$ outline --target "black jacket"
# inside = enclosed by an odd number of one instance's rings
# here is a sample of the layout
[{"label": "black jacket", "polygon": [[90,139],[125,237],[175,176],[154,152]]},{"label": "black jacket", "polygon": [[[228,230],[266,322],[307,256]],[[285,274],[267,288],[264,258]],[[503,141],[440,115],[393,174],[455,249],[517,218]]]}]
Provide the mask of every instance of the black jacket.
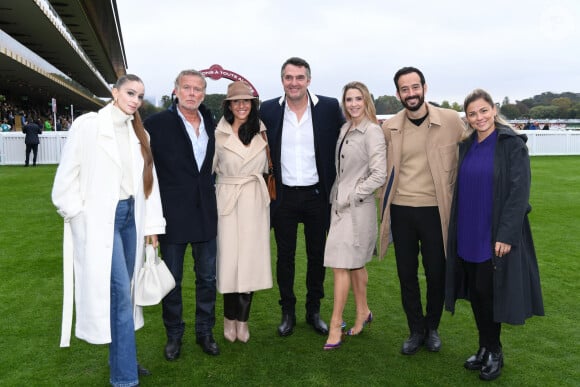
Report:
[{"label": "black jacket", "polygon": [[39,143],[39,137],[38,137],[42,132],[42,131],[41,127],[34,123],[28,123],[22,128],[22,132],[26,135],[25,138],[25,144],[28,145],[38,145]]},{"label": "black jacket", "polygon": [[[498,137],[494,157],[492,232],[492,245],[490,251],[494,265],[494,321],[513,324],[523,324],[526,319],[534,315],[544,315],[544,311],[538,265],[528,217],[531,208],[529,201],[531,178],[530,162],[526,143],[527,137],[523,134],[518,134],[507,126],[497,125]],[[454,312],[455,301],[459,298],[469,299],[464,272],[457,256],[457,199],[458,185],[456,183],[451,211],[448,244],[445,308],[449,311]],[[476,137],[475,131],[469,138],[459,144],[459,170],[466,154]],[[494,246],[496,241],[511,244],[510,253],[500,258],[494,255]]]},{"label": "black jacket", "polygon": [[159,235],[160,241],[167,243],[177,243],[204,242],[214,238],[217,233],[217,209],[215,193],[215,177],[212,173],[212,167],[215,145],[215,124],[211,113],[203,104],[199,107],[209,139],[206,156],[201,167],[197,165],[194,155],[192,144],[183,122],[177,111],[177,107],[175,103],[166,110],[156,114],[145,120],[144,125],[150,136],[151,146],[158,179],[164,215],[167,223],[165,235]]},{"label": "black jacket", "polygon": [[[328,207],[326,225],[327,229],[330,221],[330,191],[336,177],[335,160],[335,149],[340,129],[345,121],[338,102],[335,98],[316,95],[316,104],[310,97],[314,136],[315,156],[321,194],[327,199]],[[275,212],[283,197],[281,170],[280,160],[281,156],[281,150],[282,128],[284,119],[285,101],[279,97],[262,103],[260,109],[260,116],[267,129],[267,135],[276,178],[277,198],[271,204],[271,217]]]}]

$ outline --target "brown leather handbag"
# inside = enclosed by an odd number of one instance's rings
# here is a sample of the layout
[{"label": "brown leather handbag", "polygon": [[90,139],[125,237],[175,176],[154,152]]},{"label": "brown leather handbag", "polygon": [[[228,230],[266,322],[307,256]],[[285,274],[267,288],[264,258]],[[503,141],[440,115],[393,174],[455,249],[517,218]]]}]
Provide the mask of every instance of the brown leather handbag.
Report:
[{"label": "brown leather handbag", "polygon": [[276,184],[270,150],[268,142],[265,131],[262,131],[261,134],[263,138],[266,142],[266,150],[268,162],[268,173],[263,174],[267,187],[271,201],[276,199]]}]

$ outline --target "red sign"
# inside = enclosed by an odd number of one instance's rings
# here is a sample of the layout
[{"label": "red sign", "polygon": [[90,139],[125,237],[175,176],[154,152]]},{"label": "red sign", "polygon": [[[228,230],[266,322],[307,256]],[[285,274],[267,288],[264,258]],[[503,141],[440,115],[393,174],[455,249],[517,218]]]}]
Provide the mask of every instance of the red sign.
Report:
[{"label": "red sign", "polygon": [[223,69],[220,65],[214,64],[208,69],[202,70],[200,71],[204,76],[214,80],[218,80],[224,78],[234,81],[244,81],[250,86],[252,93],[255,97],[259,96],[255,88],[247,79],[240,75],[232,71]]}]

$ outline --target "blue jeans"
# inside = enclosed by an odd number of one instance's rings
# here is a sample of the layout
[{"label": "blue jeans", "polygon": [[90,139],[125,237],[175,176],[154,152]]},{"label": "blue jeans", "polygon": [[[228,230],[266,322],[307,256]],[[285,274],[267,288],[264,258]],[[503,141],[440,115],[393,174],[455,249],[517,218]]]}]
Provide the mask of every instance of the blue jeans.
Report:
[{"label": "blue jeans", "polygon": [[[194,266],[196,291],[195,292],[196,297],[195,330],[197,338],[212,335],[212,330],[215,324],[216,280],[216,238],[205,242],[197,242],[191,243]],[[174,339],[181,340],[185,329],[185,324],[183,320],[182,288],[181,284],[183,276],[184,255],[187,247],[187,243],[175,244],[160,243],[161,253],[164,261],[175,278],[176,286],[162,301],[163,313],[163,319],[168,339]]]},{"label": "blue jeans", "polygon": [[134,215],[134,198],[118,201],[115,217],[110,290],[110,309],[111,341],[109,348],[110,382],[112,386],[121,387],[136,386],[139,382],[138,377],[136,347],[135,333],[133,315],[133,305],[131,295],[131,281],[135,265],[136,251],[136,231]]}]

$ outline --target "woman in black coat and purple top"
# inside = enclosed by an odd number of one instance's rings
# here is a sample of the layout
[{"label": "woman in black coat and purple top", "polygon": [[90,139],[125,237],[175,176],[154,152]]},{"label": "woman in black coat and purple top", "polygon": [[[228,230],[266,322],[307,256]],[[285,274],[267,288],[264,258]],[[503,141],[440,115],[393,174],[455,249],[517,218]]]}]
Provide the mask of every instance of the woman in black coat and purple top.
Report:
[{"label": "woman in black coat and purple top", "polygon": [[500,376],[503,363],[503,353],[500,339],[501,323],[520,324],[533,315],[544,315],[538,266],[528,218],[531,171],[525,135],[516,133],[497,113],[497,109],[490,95],[482,89],[476,89],[465,98],[464,109],[470,129],[466,139],[460,143],[458,177],[451,210],[448,247],[446,287],[446,309],[454,313],[455,300],[465,298],[470,300],[479,335],[479,348],[476,354],[467,359],[464,364],[465,368],[479,371],[481,380],[493,380]]}]

